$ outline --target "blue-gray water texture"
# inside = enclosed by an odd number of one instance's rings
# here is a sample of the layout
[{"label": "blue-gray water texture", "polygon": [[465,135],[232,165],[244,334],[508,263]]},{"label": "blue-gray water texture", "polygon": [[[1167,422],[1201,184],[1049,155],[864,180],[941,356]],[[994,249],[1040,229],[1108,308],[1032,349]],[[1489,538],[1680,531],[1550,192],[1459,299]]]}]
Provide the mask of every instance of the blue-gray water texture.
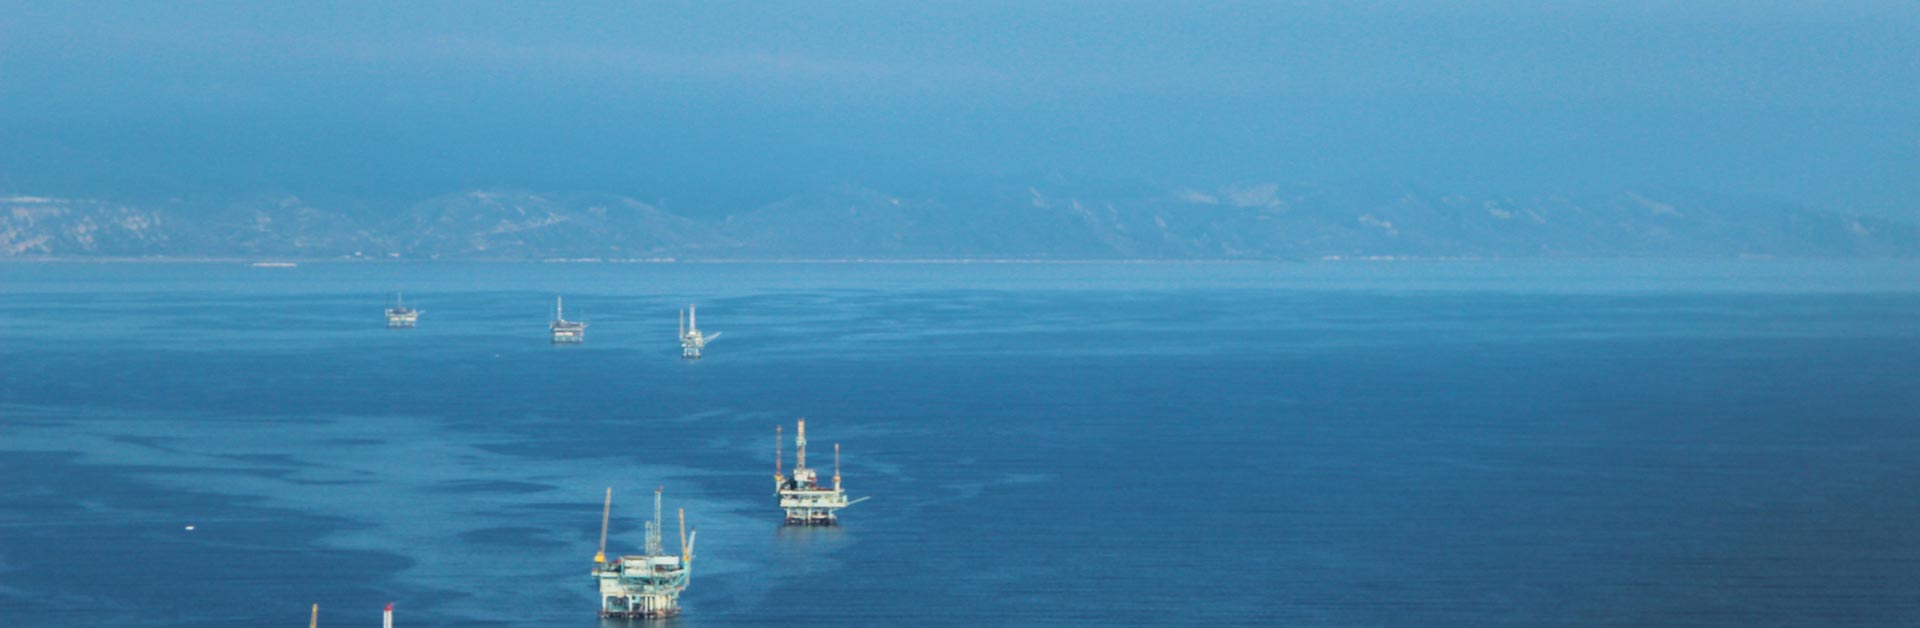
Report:
[{"label": "blue-gray water texture", "polygon": [[[1920,617],[1920,264],[1611,262],[1190,264],[308,264],[288,269],[226,264],[0,264],[0,627],[259,627],[304,625],[317,602],[323,627],[377,626],[382,605],[395,601],[399,626],[598,627],[590,567],[605,487],[615,489],[610,553],[638,551],[654,487],[699,530],[694,580],[675,626],[1914,626]],[[808,417],[812,466],[826,467],[838,442],[854,506],[837,529],[783,529],[771,495],[775,428]],[[702,329],[724,334],[697,363],[678,359],[676,308],[698,302]],[[590,326],[584,347],[550,347],[544,334],[556,293]],[[385,330],[380,311],[398,289],[424,314],[415,330]]]}]

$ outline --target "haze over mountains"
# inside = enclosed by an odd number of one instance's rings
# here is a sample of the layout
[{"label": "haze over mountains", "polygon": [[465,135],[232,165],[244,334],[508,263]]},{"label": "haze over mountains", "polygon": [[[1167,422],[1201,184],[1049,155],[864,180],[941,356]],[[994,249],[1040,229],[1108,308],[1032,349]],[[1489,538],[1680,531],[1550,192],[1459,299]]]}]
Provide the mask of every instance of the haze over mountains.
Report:
[{"label": "haze over mountains", "polygon": [[1336,187],[1268,182],[1228,186],[1102,185],[1046,180],[904,194],[855,185],[823,186],[723,215],[689,217],[624,196],[495,189],[460,191],[393,207],[351,210],[310,204],[295,196],[259,197],[212,207],[185,202],[123,203],[97,199],[0,195],[0,259],[209,258],[462,260],[839,259],[1257,260],[1368,257],[1444,258],[1637,257],[1706,258],[1763,257],[1920,257],[1920,227],[1898,221],[1690,194],[1623,191],[1580,195],[1485,196],[1429,192],[1402,187]]}]

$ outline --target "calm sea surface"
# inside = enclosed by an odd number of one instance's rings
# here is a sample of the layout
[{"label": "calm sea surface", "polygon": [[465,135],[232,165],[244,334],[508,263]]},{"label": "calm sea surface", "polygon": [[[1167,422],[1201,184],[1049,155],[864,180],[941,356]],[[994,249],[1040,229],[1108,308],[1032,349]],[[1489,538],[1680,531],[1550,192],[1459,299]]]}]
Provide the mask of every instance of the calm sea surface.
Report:
[{"label": "calm sea surface", "polygon": [[[590,567],[604,488],[616,489],[610,553],[637,551],[654,486],[699,529],[694,582],[676,626],[1914,626],[1920,613],[1920,265],[1887,263],[1505,263],[797,265],[319,264],[268,270],[237,264],[0,264],[0,626],[258,627],[303,625],[317,602],[323,627],[378,626],[380,606],[396,600],[398,626],[597,627]],[[782,529],[771,499],[775,427],[805,416],[816,468],[841,444],[849,491],[873,498],[844,512],[840,529]],[[697,301],[703,329],[725,333],[698,363],[677,358],[675,309]],[[584,347],[551,347],[544,337],[554,295],[566,294],[569,316],[590,322]],[[418,330],[385,330],[379,313],[396,289],[424,313]]]}]

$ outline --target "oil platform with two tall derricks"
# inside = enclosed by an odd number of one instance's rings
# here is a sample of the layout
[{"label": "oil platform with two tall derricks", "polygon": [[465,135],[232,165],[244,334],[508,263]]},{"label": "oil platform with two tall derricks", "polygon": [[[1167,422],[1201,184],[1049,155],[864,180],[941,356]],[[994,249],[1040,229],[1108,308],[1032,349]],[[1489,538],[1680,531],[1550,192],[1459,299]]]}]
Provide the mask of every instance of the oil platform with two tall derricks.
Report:
[{"label": "oil platform with two tall derricks", "polygon": [[839,445],[834,444],[835,464],[831,488],[820,487],[815,471],[806,466],[805,418],[798,420],[796,441],[797,449],[796,466],[792,477],[786,477],[782,468],[784,445],[780,427],[776,427],[776,485],[779,506],[784,510],[786,525],[811,526],[831,526],[837,524],[837,511],[870,498],[864,497],[849,501],[843,488],[839,468]]},{"label": "oil platform with two tall derricks", "polygon": [[556,312],[555,319],[550,323],[551,339],[552,344],[580,344],[584,342],[584,331],[587,323],[578,321],[569,321],[564,318],[563,302],[562,297],[556,296]]},{"label": "oil platform with two tall derricks", "polygon": [[403,293],[396,293],[396,305],[385,310],[386,324],[388,328],[415,328],[420,312],[414,309],[408,308],[404,305]]},{"label": "oil platform with two tall derricks", "polygon": [[696,531],[691,533],[686,529],[684,509],[679,510],[680,550],[678,554],[666,554],[662,546],[662,488],[655,491],[654,518],[646,524],[645,550],[643,554],[622,556],[609,561],[605,552],[612,491],[609,487],[604,507],[599,549],[594,559],[592,574],[596,581],[601,599],[600,617],[663,618],[680,614],[679,597],[690,582],[691,564]]},{"label": "oil platform with two tall derricks", "polygon": [[701,357],[705,344],[710,341],[717,338],[722,334],[716,333],[711,336],[705,336],[697,327],[695,306],[690,306],[680,312],[680,341],[682,348],[682,355],[684,359],[697,359]]}]

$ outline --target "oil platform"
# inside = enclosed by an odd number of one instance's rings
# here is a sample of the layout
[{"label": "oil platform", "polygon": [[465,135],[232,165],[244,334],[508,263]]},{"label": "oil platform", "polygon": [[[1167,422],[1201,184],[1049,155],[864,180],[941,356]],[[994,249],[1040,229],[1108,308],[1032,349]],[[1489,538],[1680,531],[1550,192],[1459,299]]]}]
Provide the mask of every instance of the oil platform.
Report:
[{"label": "oil platform", "polygon": [[684,359],[699,359],[706,343],[719,337],[721,333],[716,333],[711,336],[705,336],[697,327],[695,308],[692,304],[687,309],[681,311],[680,322],[680,341],[682,348],[682,355]]},{"label": "oil platform", "polygon": [[837,511],[870,498],[864,497],[849,501],[843,489],[839,469],[839,445],[835,444],[835,464],[831,488],[824,488],[818,483],[816,472],[806,466],[805,418],[798,420],[796,441],[797,449],[796,465],[792,477],[785,476],[782,467],[784,447],[780,428],[776,427],[776,485],[779,506],[784,510],[786,525],[809,526],[831,526],[837,524]]},{"label": "oil platform", "polygon": [[580,344],[584,342],[584,331],[587,323],[576,321],[569,321],[564,318],[563,303],[562,297],[556,296],[556,317],[550,324],[551,336],[551,343],[556,344]]},{"label": "oil platform", "polygon": [[[393,611],[394,603],[389,602],[385,607],[383,614],[383,628],[393,628]],[[318,624],[318,604],[313,604],[310,622],[310,628],[317,628]]]},{"label": "oil platform", "polygon": [[647,522],[644,554],[626,555],[609,561],[605,551],[612,492],[609,487],[604,507],[599,550],[595,555],[592,575],[596,581],[601,599],[600,617],[643,618],[664,618],[680,614],[679,597],[690,582],[691,562],[696,532],[691,533],[686,529],[684,509],[679,510],[679,527],[680,545],[678,554],[666,554],[662,545],[662,489],[656,489],[653,520]]},{"label": "oil platform", "polygon": [[388,328],[415,328],[420,311],[408,308],[404,304],[403,294],[396,293],[396,305],[385,310],[386,323]]}]

